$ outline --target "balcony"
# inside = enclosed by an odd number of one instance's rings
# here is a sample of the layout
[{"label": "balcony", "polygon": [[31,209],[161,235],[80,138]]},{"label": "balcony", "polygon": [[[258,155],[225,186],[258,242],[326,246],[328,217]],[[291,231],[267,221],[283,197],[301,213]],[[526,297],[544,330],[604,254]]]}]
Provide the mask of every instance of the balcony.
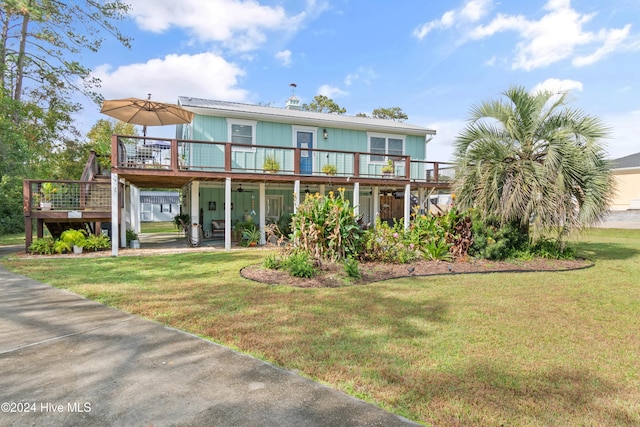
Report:
[{"label": "balcony", "polygon": [[[362,183],[373,185],[397,184],[402,185],[410,183],[418,187],[445,189],[449,187],[453,174],[452,164],[414,160],[408,155],[387,156],[374,153],[259,145],[246,145],[234,143],[120,136],[114,135],[112,139],[112,163],[117,173],[139,187],[179,187],[194,179],[213,180],[230,177],[234,179],[290,182],[295,179],[307,183],[330,181],[337,184],[347,183],[354,179]],[[266,158],[274,158],[280,167],[277,171],[265,171],[264,164]],[[384,175],[382,169],[389,159],[393,160],[394,174]],[[335,166],[335,174],[327,175],[322,169],[329,164]]]}]

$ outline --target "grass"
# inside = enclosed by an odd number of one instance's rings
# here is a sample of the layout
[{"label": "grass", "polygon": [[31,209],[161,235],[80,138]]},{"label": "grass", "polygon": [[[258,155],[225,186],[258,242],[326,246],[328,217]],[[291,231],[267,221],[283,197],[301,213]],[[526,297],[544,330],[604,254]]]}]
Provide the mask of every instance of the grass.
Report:
[{"label": "grass", "polygon": [[203,336],[301,373],[424,424],[440,426],[516,425],[521,426],[640,426],[640,234],[640,230],[593,230],[579,240],[578,252],[595,260],[595,267],[574,272],[467,275],[399,279],[370,285],[327,289],[298,289],[260,284],[241,279],[238,269],[261,260],[269,251],[239,251],[143,257],[3,260],[3,265],[12,270],[136,314]]},{"label": "grass", "polygon": [[141,222],[141,233],[156,233],[175,232],[179,232],[179,231],[173,222]]},{"label": "grass", "polygon": [[15,245],[20,244],[24,245],[25,243],[25,236],[24,231],[23,233],[1,234],[0,235],[0,246],[7,245]]}]

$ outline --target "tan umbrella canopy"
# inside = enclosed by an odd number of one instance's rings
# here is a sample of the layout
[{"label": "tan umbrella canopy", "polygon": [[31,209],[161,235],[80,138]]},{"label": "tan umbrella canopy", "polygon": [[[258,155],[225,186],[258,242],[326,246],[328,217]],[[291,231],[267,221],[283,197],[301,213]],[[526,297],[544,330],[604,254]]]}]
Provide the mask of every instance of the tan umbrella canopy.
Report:
[{"label": "tan umbrella canopy", "polygon": [[193,119],[194,113],[186,110],[175,104],[171,104],[154,101],[149,99],[129,98],[124,99],[105,100],[100,111],[102,113],[127,123],[142,125],[144,136],[146,136],[146,127],[190,123]]}]

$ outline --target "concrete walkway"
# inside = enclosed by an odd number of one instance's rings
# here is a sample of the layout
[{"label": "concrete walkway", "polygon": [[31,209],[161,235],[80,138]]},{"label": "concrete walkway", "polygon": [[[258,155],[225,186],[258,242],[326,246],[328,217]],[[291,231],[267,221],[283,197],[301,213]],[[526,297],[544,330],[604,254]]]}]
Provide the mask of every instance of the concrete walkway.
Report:
[{"label": "concrete walkway", "polygon": [[0,269],[0,426],[165,426],[169,425],[200,426],[404,426],[416,424],[340,392],[266,363],[196,337],[93,302],[73,294]]}]

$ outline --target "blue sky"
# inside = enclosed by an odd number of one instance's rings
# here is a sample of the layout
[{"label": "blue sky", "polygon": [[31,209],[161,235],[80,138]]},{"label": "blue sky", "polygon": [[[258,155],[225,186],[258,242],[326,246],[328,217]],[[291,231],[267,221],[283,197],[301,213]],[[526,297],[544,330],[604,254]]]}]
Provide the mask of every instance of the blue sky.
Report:
[{"label": "blue sky", "polygon": [[[640,151],[640,27],[640,0],[540,0],[518,1],[470,0],[416,0],[400,1],[366,0],[179,0],[127,0],[132,6],[131,19],[122,23],[122,32],[135,38],[131,51],[109,40],[99,55],[88,55],[82,59],[102,81],[101,91],[106,99],[148,96],[160,101],[176,102],[178,95],[281,106],[291,94],[290,83],[297,83],[296,96],[309,103],[317,93],[327,95],[353,115],[380,107],[400,106],[408,115],[410,123],[436,129],[437,134],[427,149],[429,160],[450,161],[454,137],[463,128],[472,104],[497,98],[511,85],[521,85],[529,89],[570,90],[574,106],[603,119],[613,130],[607,149],[612,159]],[[99,107],[87,103],[79,126],[87,130],[100,118]],[[149,128],[150,135],[171,136],[173,128]]]}]

